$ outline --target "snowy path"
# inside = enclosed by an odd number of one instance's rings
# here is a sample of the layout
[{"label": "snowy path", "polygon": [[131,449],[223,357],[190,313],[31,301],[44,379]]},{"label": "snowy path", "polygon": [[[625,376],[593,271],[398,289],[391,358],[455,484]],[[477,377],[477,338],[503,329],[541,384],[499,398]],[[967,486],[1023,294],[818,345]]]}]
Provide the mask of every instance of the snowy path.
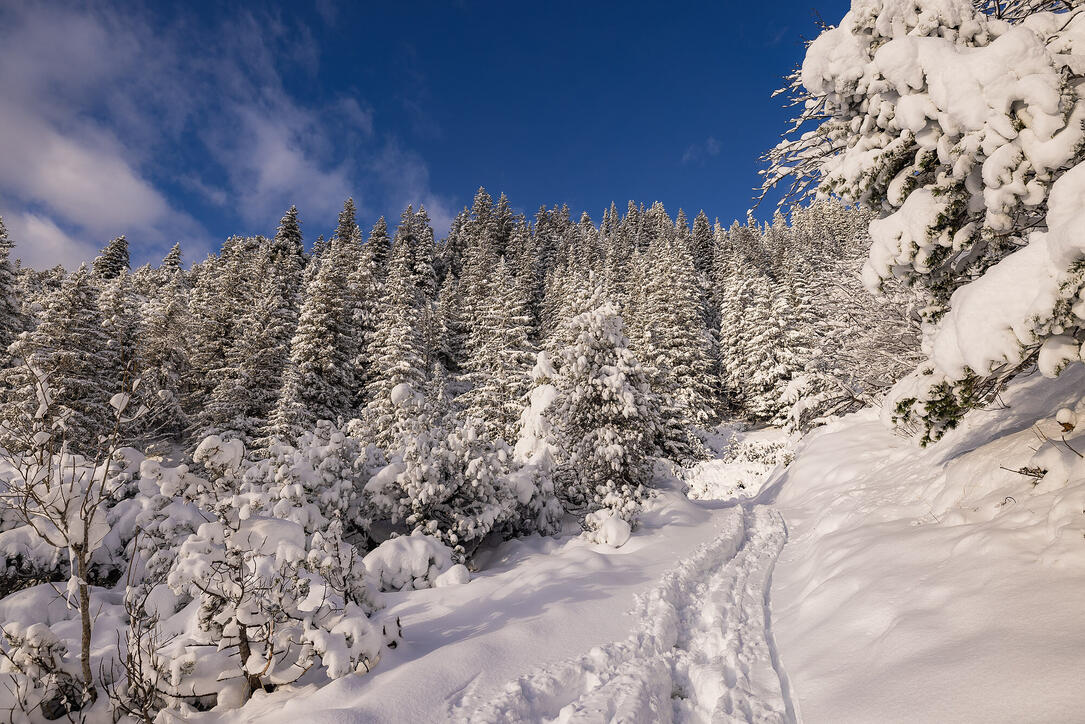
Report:
[{"label": "snowy path", "polygon": [[468,722],[531,721],[590,722],[790,722],[795,720],[785,675],[779,665],[771,634],[768,600],[773,567],[787,537],[782,516],[765,506],[737,506],[729,512],[717,538],[697,549],[636,602],[634,633],[625,640],[596,647],[583,656],[546,667],[518,679],[496,697],[477,698],[468,690],[453,711],[454,720]]}]

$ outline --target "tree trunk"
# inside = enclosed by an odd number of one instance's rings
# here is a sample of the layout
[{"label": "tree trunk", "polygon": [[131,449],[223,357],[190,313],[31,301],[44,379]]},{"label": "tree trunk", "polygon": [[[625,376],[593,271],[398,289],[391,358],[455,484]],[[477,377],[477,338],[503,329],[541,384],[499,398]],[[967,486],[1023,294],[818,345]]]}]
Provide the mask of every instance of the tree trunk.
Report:
[{"label": "tree trunk", "polygon": [[248,673],[246,666],[251,655],[251,651],[246,626],[237,620],[239,643],[239,655],[242,661],[242,668],[247,684],[243,700],[247,702],[255,691],[263,687],[260,676],[255,674]]},{"label": "tree trunk", "polygon": [[76,563],[76,574],[79,578],[79,607],[82,627],[80,656],[85,696],[85,701],[89,703],[96,700],[97,692],[93,682],[90,651],[91,647],[92,621],[89,587],[87,583],[87,556],[82,546],[73,546]]}]

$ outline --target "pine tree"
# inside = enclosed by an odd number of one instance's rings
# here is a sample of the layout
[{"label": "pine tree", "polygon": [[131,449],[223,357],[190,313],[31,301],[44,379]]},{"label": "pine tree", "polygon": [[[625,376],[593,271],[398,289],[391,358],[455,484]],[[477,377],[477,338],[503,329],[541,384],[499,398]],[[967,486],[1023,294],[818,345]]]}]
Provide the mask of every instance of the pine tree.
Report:
[{"label": "pine tree", "polygon": [[104,281],[100,289],[98,304],[100,309],[103,329],[109,340],[109,357],[115,362],[115,368],[107,373],[113,379],[131,381],[138,373],[139,364],[136,358],[138,341],[139,321],[139,301],[136,297],[133,288],[132,276],[123,271],[114,278]]},{"label": "pine tree", "polygon": [[367,390],[369,402],[366,409],[366,420],[373,439],[381,445],[391,442],[398,408],[392,402],[392,390],[401,384],[407,384],[414,390],[423,389],[427,371],[427,330],[425,324],[429,310],[429,302],[424,293],[426,282],[421,280],[416,246],[426,243],[426,239],[419,239],[416,232],[417,221],[412,208],[408,207],[403,216],[393,244],[379,318],[369,348],[369,358],[373,365],[373,372]]},{"label": "pine tree", "polygon": [[161,439],[179,441],[183,432],[189,425],[189,420],[182,406],[186,378],[190,375],[185,336],[190,328],[188,306],[188,287],[183,274],[175,272],[170,280],[140,307],[140,324],[136,354],[140,384],[137,392],[143,405],[149,410],[141,421],[143,436],[152,440]]},{"label": "pine tree", "polygon": [[93,263],[93,272],[96,277],[103,280],[113,279],[120,274],[130,270],[129,250],[127,239],[123,235],[110,241]]},{"label": "pine tree", "polygon": [[344,307],[347,291],[349,269],[338,262],[334,245],[307,285],[296,329],[290,344],[290,362],[284,375],[282,388],[269,431],[271,439],[292,443],[303,430],[311,429],[318,420],[335,421],[353,408],[354,391],[353,361],[343,343]]},{"label": "pine tree", "polygon": [[182,271],[182,252],[180,243],[175,243],[174,245],[160,263],[159,268],[166,276],[171,276],[174,274]]},{"label": "pine tree", "polygon": [[[246,316],[255,307],[268,241],[262,237],[232,237],[224,244],[220,257],[211,256],[195,270],[196,281],[190,296],[190,332],[188,336],[188,356],[191,373],[185,396],[186,410],[194,422],[196,433],[215,427],[215,421],[241,414],[239,409],[223,410],[221,397],[213,410],[210,406],[215,390],[233,374],[230,356],[240,337]],[[190,442],[198,444],[198,434]]]},{"label": "pine tree", "polygon": [[534,364],[535,352],[531,343],[531,320],[527,307],[527,287],[516,283],[502,259],[492,273],[480,306],[479,319],[473,333],[471,347],[474,352],[470,366],[472,388],[462,397],[468,416],[481,421],[488,435],[514,442],[518,432],[519,418],[530,387],[530,373]]},{"label": "pine tree", "polygon": [[651,403],[651,394],[642,369],[631,351],[623,330],[623,320],[612,303],[606,303],[565,322],[573,342],[560,352],[557,383],[558,397],[547,413],[562,452],[557,491],[566,508],[582,516],[606,507],[627,520],[632,519],[650,474],[648,452],[657,425]]},{"label": "pine tree", "polygon": [[14,341],[16,337],[24,328],[26,323],[19,300],[18,279],[10,257],[15,244],[8,238],[2,219],[0,217],[0,369],[9,360],[7,349]]},{"label": "pine tree", "polygon": [[390,401],[398,410],[390,416],[396,421],[389,433],[390,445],[399,452],[389,467],[390,474],[379,474],[367,488],[375,505],[397,523],[402,522],[413,531],[434,536],[451,547],[459,561],[467,560],[488,533],[504,523],[517,507],[517,499],[505,486],[505,461],[510,457],[510,451],[502,441],[493,442],[480,432],[474,421],[450,417],[433,398],[415,391],[409,383],[401,383],[391,390]]},{"label": "pine tree", "polygon": [[385,277],[391,249],[385,217],[381,216],[371,230],[364,248],[365,258],[370,266],[371,273],[376,280],[381,281]]},{"label": "pine tree", "polygon": [[18,364],[2,371],[1,389],[6,389],[2,419],[14,419],[17,410],[33,410],[38,408],[39,400],[33,377],[25,365],[29,365],[46,376],[52,401],[48,414],[55,416],[49,423],[60,423],[72,451],[89,454],[95,450],[99,436],[108,435],[114,415],[109,403],[113,394],[121,390],[122,380],[112,378],[117,368],[116,354],[103,327],[97,299],[98,294],[88,269],[83,265],[67,278],[59,289],[48,297],[36,328],[18,339],[12,348]]},{"label": "pine tree", "polygon": [[226,354],[225,370],[200,416],[203,428],[197,437],[202,438],[212,434],[240,438],[247,447],[252,447],[265,431],[277,404],[284,373],[289,361],[290,342],[297,328],[299,298],[303,261],[303,245],[296,208],[292,206],[283,217],[275,237],[263,247],[259,264],[259,287],[253,306],[243,314],[237,335]]},{"label": "pine tree", "polygon": [[713,259],[714,235],[714,230],[705,213],[702,209],[695,217],[690,240],[690,247],[696,269],[702,273],[707,274],[711,268]]}]

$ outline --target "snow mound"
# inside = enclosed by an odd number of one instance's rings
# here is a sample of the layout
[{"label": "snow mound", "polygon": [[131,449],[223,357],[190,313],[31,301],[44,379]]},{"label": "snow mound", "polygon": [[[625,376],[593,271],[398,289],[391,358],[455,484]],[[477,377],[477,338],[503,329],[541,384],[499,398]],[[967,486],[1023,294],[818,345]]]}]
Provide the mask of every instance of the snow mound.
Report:
[{"label": "snow mound", "polygon": [[193,460],[210,468],[226,471],[235,471],[241,468],[245,452],[244,444],[238,439],[224,440],[216,435],[210,435],[200,442],[193,454]]},{"label": "snow mound", "polygon": [[[433,537],[419,533],[403,536],[386,540],[364,557],[363,562],[367,571],[382,591],[414,590],[468,582],[462,579],[466,569],[453,573],[453,551]],[[438,583],[444,573],[451,574]]]},{"label": "snow mound", "polygon": [[393,405],[401,407],[414,398],[414,393],[413,389],[409,383],[400,383],[393,387],[390,393],[390,398]]},{"label": "snow mound", "polygon": [[613,511],[606,509],[589,514],[586,522],[590,529],[583,534],[594,542],[614,548],[620,548],[629,540],[632,530],[630,523]]},{"label": "snow mound", "polygon": [[434,580],[434,587],[439,588],[450,586],[466,584],[470,581],[470,572],[464,564],[457,564],[437,576]]}]

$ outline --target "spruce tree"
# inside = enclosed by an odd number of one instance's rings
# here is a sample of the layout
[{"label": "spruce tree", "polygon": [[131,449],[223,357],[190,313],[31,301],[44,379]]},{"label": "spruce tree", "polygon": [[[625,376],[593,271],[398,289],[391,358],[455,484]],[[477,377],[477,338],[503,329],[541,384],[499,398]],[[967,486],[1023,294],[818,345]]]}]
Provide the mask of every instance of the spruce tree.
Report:
[{"label": "spruce tree", "polygon": [[103,327],[98,302],[98,294],[88,269],[83,265],[47,298],[36,328],[18,339],[12,348],[17,364],[2,371],[1,388],[5,389],[4,408],[0,418],[13,420],[18,410],[31,411],[38,408],[39,400],[33,374],[27,368],[27,364],[46,378],[53,404],[47,409],[51,419],[46,423],[59,425],[72,450],[81,453],[94,453],[99,437],[109,433],[114,415],[110,404],[111,396],[122,389],[122,380],[114,378],[117,367],[116,353]]},{"label": "spruce tree", "polygon": [[528,312],[527,287],[517,284],[502,259],[493,271],[480,306],[479,319],[472,336],[471,387],[462,400],[468,416],[480,420],[491,437],[500,437],[510,442],[515,440],[518,433],[519,419],[530,385],[530,374],[534,363],[535,351],[531,342],[531,318]]},{"label": "spruce tree", "polygon": [[115,278],[120,274],[130,270],[129,250],[126,238],[122,235],[110,241],[93,262],[93,271],[95,276],[103,281]]},{"label": "spruce tree", "polygon": [[102,325],[109,341],[109,355],[116,367],[110,371],[110,376],[117,380],[128,379],[129,384],[138,373],[139,364],[136,358],[137,353],[139,326],[139,301],[134,293],[132,276],[127,271],[123,271],[115,277],[101,283],[99,297],[99,304],[102,320]]},{"label": "spruce tree", "polygon": [[707,274],[711,268],[713,259],[714,235],[714,230],[705,212],[701,209],[695,218],[690,239],[690,248],[695,266],[699,272]]},{"label": "spruce tree", "polygon": [[212,393],[201,416],[204,425],[198,437],[215,434],[239,438],[251,448],[265,432],[277,403],[285,370],[289,362],[290,342],[297,328],[299,298],[303,261],[303,245],[296,208],[292,206],[283,217],[275,237],[263,247],[259,270],[259,287],[253,306],[243,314],[237,335],[227,352],[225,371]]},{"label": "spruce tree", "polygon": [[427,341],[425,324],[430,302],[424,295],[425,283],[419,276],[416,246],[427,242],[418,238],[416,227],[417,221],[412,208],[408,207],[403,216],[393,244],[379,317],[369,348],[369,357],[374,368],[367,390],[369,400],[366,410],[366,421],[372,436],[380,445],[391,442],[399,408],[392,402],[392,390],[401,384],[407,384],[414,390],[422,390],[427,372]]},{"label": "spruce tree", "polygon": [[332,247],[307,285],[296,328],[290,344],[290,358],[269,431],[271,438],[290,443],[303,431],[311,429],[318,420],[335,421],[353,408],[354,391],[353,361],[342,341],[342,331],[345,324],[344,305],[347,294],[349,268],[337,262],[336,248],[342,249],[344,244]]},{"label": "spruce tree", "polygon": [[562,350],[558,359],[557,399],[547,412],[562,453],[559,469],[557,492],[567,509],[582,516],[606,507],[627,520],[632,519],[650,476],[650,461],[647,455],[657,425],[648,383],[623,331],[623,320],[612,303],[605,303],[597,308],[573,317],[565,323],[572,342]]},{"label": "spruce tree", "polygon": [[391,247],[385,218],[381,216],[371,229],[364,250],[364,258],[368,261],[372,275],[378,281],[382,281],[386,275],[389,256],[391,251]]},{"label": "spruce tree", "polygon": [[17,336],[24,328],[25,322],[19,298],[17,275],[11,259],[11,253],[15,245],[8,237],[1,217],[0,220],[0,369],[4,366],[9,358],[7,350]]},{"label": "spruce tree", "polygon": [[190,367],[185,338],[190,327],[188,305],[188,287],[183,274],[175,272],[165,286],[140,307],[140,324],[136,354],[140,384],[137,391],[140,401],[149,411],[141,421],[143,436],[149,440],[164,440],[179,441],[183,432],[189,425],[189,420],[182,406],[186,378],[190,377]]}]

